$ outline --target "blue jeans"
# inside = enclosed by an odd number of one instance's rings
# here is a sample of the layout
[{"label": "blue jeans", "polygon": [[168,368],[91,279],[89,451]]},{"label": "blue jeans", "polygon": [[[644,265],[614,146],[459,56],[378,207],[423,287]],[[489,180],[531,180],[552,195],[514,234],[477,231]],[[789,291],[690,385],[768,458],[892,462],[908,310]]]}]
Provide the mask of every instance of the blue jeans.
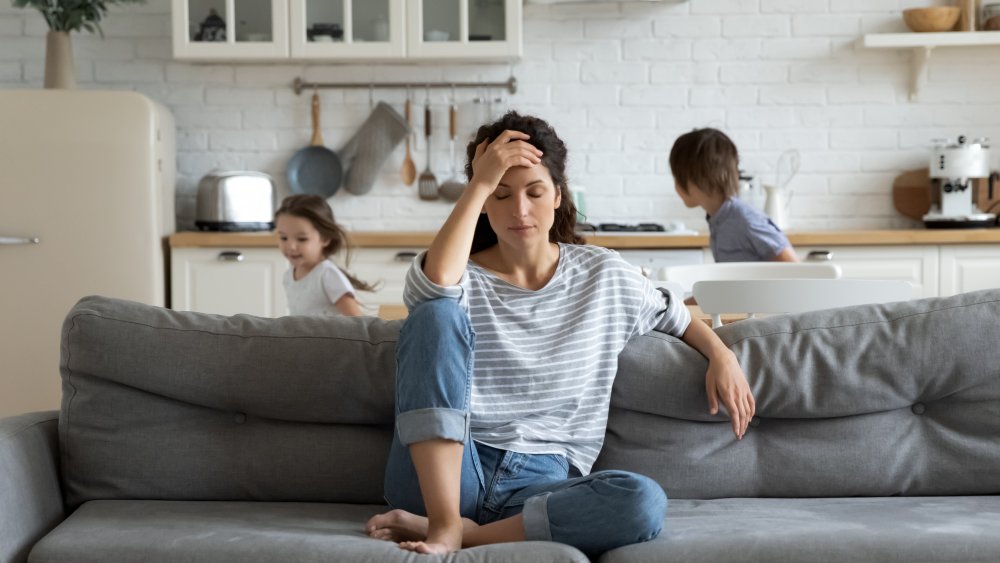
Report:
[{"label": "blue jeans", "polygon": [[438,299],[421,304],[412,311],[402,329],[397,346],[396,425],[384,482],[387,503],[418,515],[427,515],[408,448],[410,444],[432,439],[445,439],[463,443],[460,513],[481,525],[523,514],[526,539],[554,541],[570,545],[592,555],[624,545],[645,541],[658,536],[666,513],[667,498],[661,487],[648,477],[624,471],[600,471],[584,477],[561,455],[525,454],[502,450],[471,441],[469,430],[470,383],[475,337],[467,314],[451,299]]}]

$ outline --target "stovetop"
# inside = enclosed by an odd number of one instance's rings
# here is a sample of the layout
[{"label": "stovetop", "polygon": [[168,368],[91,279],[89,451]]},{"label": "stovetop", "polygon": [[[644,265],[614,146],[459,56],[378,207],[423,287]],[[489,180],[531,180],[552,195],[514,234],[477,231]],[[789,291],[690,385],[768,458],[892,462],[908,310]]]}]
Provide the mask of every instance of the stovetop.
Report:
[{"label": "stovetop", "polygon": [[583,233],[608,234],[638,234],[661,235],[679,235],[696,234],[696,232],[686,228],[681,222],[672,222],[665,226],[659,223],[642,223],[634,224],[612,223],[601,223],[597,224],[585,223],[577,223],[577,231]]}]

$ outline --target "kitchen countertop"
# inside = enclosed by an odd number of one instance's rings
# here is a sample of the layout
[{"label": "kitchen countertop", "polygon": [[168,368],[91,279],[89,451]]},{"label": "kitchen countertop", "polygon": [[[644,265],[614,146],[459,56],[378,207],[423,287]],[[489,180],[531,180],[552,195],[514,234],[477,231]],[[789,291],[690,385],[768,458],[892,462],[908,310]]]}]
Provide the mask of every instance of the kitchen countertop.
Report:
[{"label": "kitchen countertop", "polygon": [[[1000,243],[1000,228],[986,229],[942,229],[809,231],[787,233],[791,243],[795,246],[847,245],[851,246],[872,245],[898,245],[977,244]],[[707,234],[689,235],[642,234],[604,234],[585,237],[588,243],[611,248],[624,249],[706,248],[709,244]],[[172,248],[197,247],[277,247],[277,235],[270,232],[216,232],[186,231],[170,235],[169,243]],[[428,247],[436,234],[429,231],[415,232],[350,232],[351,243],[358,247]]]},{"label": "kitchen countertop", "polygon": [[[385,304],[379,306],[377,316],[385,320],[394,320],[405,319],[409,313],[403,304]],[[705,313],[696,305],[686,305],[693,319],[702,321],[709,326],[712,326],[712,316]],[[746,314],[733,314],[729,315],[723,314],[720,320],[725,324],[748,318]]]}]

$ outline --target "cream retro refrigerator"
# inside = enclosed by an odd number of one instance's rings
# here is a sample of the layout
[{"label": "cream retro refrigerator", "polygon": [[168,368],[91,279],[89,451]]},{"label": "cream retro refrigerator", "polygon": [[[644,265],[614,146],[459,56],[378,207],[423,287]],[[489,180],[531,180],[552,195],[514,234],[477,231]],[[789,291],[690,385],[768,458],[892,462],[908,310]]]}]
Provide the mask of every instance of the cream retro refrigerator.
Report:
[{"label": "cream retro refrigerator", "polygon": [[165,108],[134,92],[66,90],[0,90],[0,417],[35,410],[58,409],[60,401],[59,349],[62,321],[75,302],[85,295],[98,294],[163,306],[165,299],[165,236],[174,230],[175,129],[172,116]]}]

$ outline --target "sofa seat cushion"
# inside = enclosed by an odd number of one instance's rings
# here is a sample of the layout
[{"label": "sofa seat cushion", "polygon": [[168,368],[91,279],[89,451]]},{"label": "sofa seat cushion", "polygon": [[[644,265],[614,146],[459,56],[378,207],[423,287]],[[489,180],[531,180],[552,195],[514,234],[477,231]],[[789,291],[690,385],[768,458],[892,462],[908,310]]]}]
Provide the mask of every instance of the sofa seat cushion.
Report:
[{"label": "sofa seat cushion", "polygon": [[[29,562],[37,563],[140,562],[148,563],[186,561],[191,563],[262,562],[377,562],[432,561],[440,559],[401,550],[395,543],[368,538],[363,532],[363,525],[372,515],[387,510],[385,506],[314,503],[296,503],[111,500],[87,502],[37,544],[30,553]],[[568,546],[550,542],[524,542],[465,549],[448,560],[456,562],[588,562],[582,553]]]},{"label": "sofa seat cushion", "polygon": [[861,561],[926,562],[1000,562],[1000,496],[966,496],[962,497],[912,497],[784,499],[749,498],[708,500],[674,500],[670,502],[663,532],[651,542],[623,547],[604,554],[599,563],[644,563],[741,561],[746,562],[857,562]]}]

